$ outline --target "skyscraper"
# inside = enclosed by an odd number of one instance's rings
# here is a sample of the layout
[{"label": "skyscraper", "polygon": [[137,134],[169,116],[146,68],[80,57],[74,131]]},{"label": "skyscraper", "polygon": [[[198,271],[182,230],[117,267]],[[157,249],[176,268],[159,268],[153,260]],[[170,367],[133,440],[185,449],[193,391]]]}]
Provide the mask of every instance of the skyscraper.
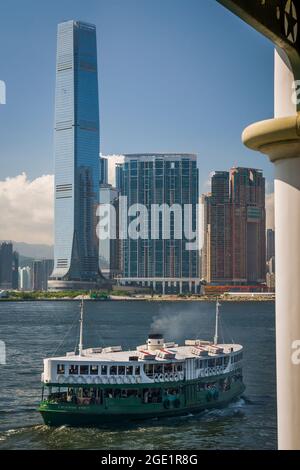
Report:
[{"label": "skyscraper", "polygon": [[99,279],[98,252],[98,241],[96,235],[96,210],[99,200],[99,114],[98,91],[97,60],[96,29],[93,25],[77,21],[70,21],[58,24],[56,78],[55,133],[55,231],[54,268],[48,288],[54,289],[91,288],[96,287]]},{"label": "skyscraper", "polygon": [[14,251],[12,257],[12,289],[17,290],[19,287],[19,256],[18,252]]},{"label": "skyscraper", "polygon": [[234,168],[229,172],[216,172],[212,179],[212,190],[211,194],[204,196],[202,200],[204,204],[204,240],[202,266],[203,276],[206,281],[214,284],[255,284],[265,282],[266,277],[265,258],[265,225],[266,221],[265,208],[265,180],[261,171],[247,168]]},{"label": "skyscraper", "polygon": [[53,269],[53,260],[42,259],[44,260],[37,260],[33,261],[32,268],[32,289],[35,291],[47,291],[48,289],[49,277]]},{"label": "skyscraper", "polygon": [[[199,193],[198,182],[197,155],[187,154],[135,154],[133,155],[125,155],[125,161],[122,167],[122,180],[120,184],[122,188],[122,195],[127,197],[128,208],[133,207],[137,204],[143,205],[147,210],[149,217],[149,223],[146,228],[147,235],[137,239],[127,238],[123,244],[123,283],[140,283],[147,286],[151,286],[153,290],[165,293],[169,292],[196,291],[199,287],[199,249],[189,250],[187,237],[183,225],[184,216],[189,221],[190,227],[195,234],[197,230],[197,214]],[[180,207],[183,215],[179,231],[182,238],[177,237],[177,225],[174,217],[170,216],[170,236],[166,236],[163,223],[157,224],[156,231],[157,238],[153,237],[151,231],[154,226],[151,211],[154,205],[160,206],[165,205],[170,209],[174,204]],[[191,211],[187,212],[186,205],[190,205]],[[128,225],[133,219],[128,215]]]},{"label": "skyscraper", "polygon": [[99,171],[100,169],[99,177],[99,181],[100,185],[105,184],[103,185],[108,184],[108,161],[106,157],[103,157],[100,153],[99,166]]},{"label": "skyscraper", "polygon": [[12,289],[13,277],[13,244],[10,242],[3,242],[0,246],[0,288],[5,289]]},{"label": "skyscraper", "polygon": [[205,248],[202,263],[202,270],[205,275],[205,279],[209,282],[224,284],[232,281],[232,264],[231,241],[231,223],[232,217],[230,201],[229,182],[229,172],[216,172],[212,178],[212,191],[210,195],[206,195],[203,199],[204,205],[204,225],[205,229],[204,234],[204,240]]},{"label": "skyscraper", "polygon": [[113,278],[121,274],[121,245],[119,237],[119,191],[115,188],[108,184],[102,184],[100,187],[100,198],[101,204],[110,205],[114,208],[116,216],[115,220],[110,220],[109,228],[110,234],[114,233],[115,236],[112,236],[106,239],[99,239],[99,262],[102,275],[107,278]]},{"label": "skyscraper", "polygon": [[256,283],[263,283],[266,279],[266,221],[265,198],[265,179],[261,171],[255,169],[243,168],[233,168],[230,172],[230,188],[232,208],[232,250],[233,272],[233,281],[238,284],[245,283],[251,284]]},{"label": "skyscraper", "polygon": [[31,269],[29,266],[25,266],[27,267],[19,268],[19,288],[24,291],[28,291],[32,289],[32,274]]}]

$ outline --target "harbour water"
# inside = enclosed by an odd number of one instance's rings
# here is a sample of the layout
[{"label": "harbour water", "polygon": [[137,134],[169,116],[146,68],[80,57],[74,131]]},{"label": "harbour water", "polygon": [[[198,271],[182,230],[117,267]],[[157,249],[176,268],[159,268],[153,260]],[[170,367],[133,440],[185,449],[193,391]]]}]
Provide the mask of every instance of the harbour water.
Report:
[{"label": "harbour water", "polygon": [[[79,302],[0,302],[0,340],[5,342],[7,350],[7,366],[0,365],[0,449],[134,449],[157,450],[175,449],[182,450],[223,449],[275,449],[277,445],[276,418],[275,331],[274,304],[266,302],[248,303],[223,303],[221,310],[220,340],[244,344],[244,381],[247,387],[244,396],[224,409],[204,412],[197,415],[147,421],[131,424],[121,424],[101,429],[79,429],[64,427],[53,429],[46,427],[36,409],[41,397],[40,375],[42,371],[42,361],[44,357],[61,354],[73,350],[78,341]],[[143,343],[149,331],[162,331],[167,339],[181,342],[188,338],[212,339],[215,319],[215,307],[213,303],[193,302],[86,302],[84,329],[84,347],[120,345],[127,349]]]}]

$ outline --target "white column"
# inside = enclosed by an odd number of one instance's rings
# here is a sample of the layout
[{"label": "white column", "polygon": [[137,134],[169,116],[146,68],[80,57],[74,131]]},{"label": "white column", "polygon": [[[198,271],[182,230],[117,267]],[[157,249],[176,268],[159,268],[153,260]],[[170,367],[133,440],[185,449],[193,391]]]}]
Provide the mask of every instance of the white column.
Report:
[{"label": "white column", "polygon": [[181,280],[179,283],[180,291],[181,296],[183,292],[183,283]]},{"label": "white column", "polygon": [[277,385],[278,407],[279,444],[280,449],[300,449],[300,366],[292,363],[293,346],[296,340],[300,341],[300,213],[300,143],[298,157],[279,161],[275,164],[276,168],[275,195],[276,260],[276,328],[277,350]]},{"label": "white column", "polygon": [[296,108],[292,100],[292,89],[293,77],[286,55],[275,53],[275,119],[255,124],[245,130],[243,136],[244,143],[251,149],[260,151],[268,155],[275,166],[275,221],[276,243],[276,329],[278,428],[279,450],[300,450],[300,366],[297,362],[300,358],[300,349],[298,345],[299,355],[294,348],[300,340],[300,115],[296,115]]},{"label": "white column", "polygon": [[164,296],[165,294],[165,283],[166,285],[165,281],[162,281],[162,292]]}]

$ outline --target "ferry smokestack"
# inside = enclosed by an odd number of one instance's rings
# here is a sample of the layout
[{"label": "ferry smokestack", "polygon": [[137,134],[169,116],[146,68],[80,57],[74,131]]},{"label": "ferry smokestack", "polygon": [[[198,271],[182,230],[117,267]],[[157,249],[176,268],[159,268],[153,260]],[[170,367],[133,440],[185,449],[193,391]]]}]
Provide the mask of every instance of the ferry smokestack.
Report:
[{"label": "ferry smokestack", "polygon": [[148,350],[150,351],[154,351],[163,347],[164,343],[164,338],[162,334],[150,334],[147,341]]}]

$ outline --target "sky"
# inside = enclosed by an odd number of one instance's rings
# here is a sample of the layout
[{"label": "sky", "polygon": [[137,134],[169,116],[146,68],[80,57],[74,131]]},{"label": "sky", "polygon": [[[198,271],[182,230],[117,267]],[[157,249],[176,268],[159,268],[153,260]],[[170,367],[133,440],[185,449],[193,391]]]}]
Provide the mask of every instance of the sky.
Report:
[{"label": "sky", "polygon": [[[50,199],[53,189],[53,138],[56,38],[57,24],[62,21],[76,19],[94,23],[97,27],[101,133],[101,153],[108,154],[151,152],[191,152],[198,153],[201,191],[209,191],[209,179],[212,171],[228,169],[235,165],[261,168],[267,178],[267,191],[272,194],[273,168],[265,156],[247,150],[241,143],[241,133],[248,124],[273,116],[273,97],[274,51],[271,43],[225,9],[214,0],[1,0],[0,31],[0,80],[5,80],[7,93],[5,105],[0,105],[0,207],[9,207],[12,212],[15,204],[28,205],[32,199],[32,190],[42,184]],[[1,221],[0,238],[15,238],[11,230],[16,230],[14,224],[4,227]],[[40,235],[44,241],[52,242],[43,228]],[[41,210],[45,202],[34,198]],[[23,197],[15,193],[23,185]],[[52,210],[50,201],[47,208],[50,219]]]}]

